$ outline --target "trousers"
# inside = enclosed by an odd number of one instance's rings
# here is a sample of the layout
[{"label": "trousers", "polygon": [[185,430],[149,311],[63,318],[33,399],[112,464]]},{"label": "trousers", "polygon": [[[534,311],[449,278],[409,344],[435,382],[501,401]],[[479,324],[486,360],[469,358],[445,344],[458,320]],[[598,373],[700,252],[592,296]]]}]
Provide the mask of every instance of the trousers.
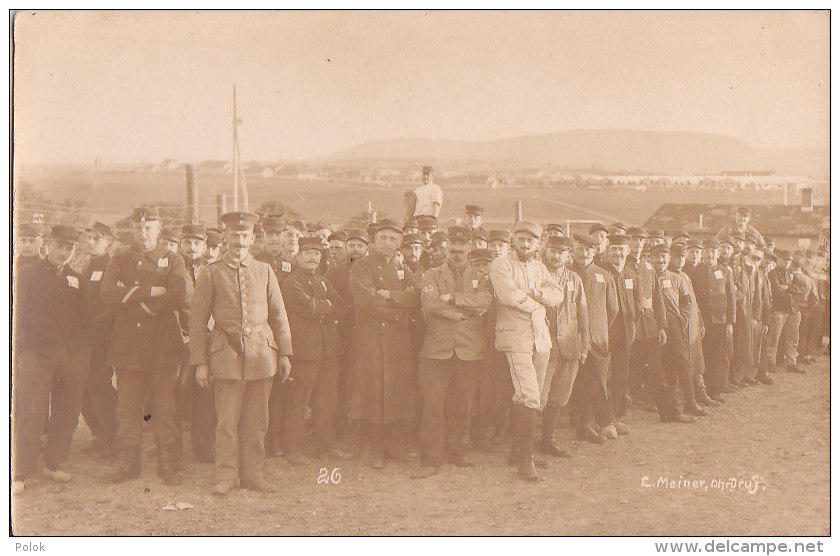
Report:
[{"label": "trousers", "polygon": [[798,356],[797,347],[799,340],[799,333],[801,314],[796,312],[790,314],[778,312],[774,312],[769,326],[767,350],[764,361],[765,367],[775,367],[778,355],[782,355],[782,360],[789,365],[796,365]]},{"label": "trousers", "polygon": [[116,413],[118,394],[113,384],[114,368],[105,362],[108,346],[107,342],[96,342],[92,347],[90,354],[89,371],[83,399],[81,412],[94,438],[103,440],[110,443],[115,442],[118,424]]},{"label": "trousers", "polygon": [[625,419],[627,412],[627,398],[629,391],[629,370],[630,346],[624,338],[623,331],[619,337],[610,339],[610,369],[608,379],[609,396],[613,417],[620,420]]},{"label": "trousers", "polygon": [[607,426],[612,420],[612,414],[610,403],[608,387],[609,365],[610,358],[598,356],[590,352],[581,366],[573,387],[570,402],[572,417],[577,426],[589,426],[596,422],[600,425]]},{"label": "trousers", "polygon": [[306,406],[310,406],[318,452],[333,449],[335,437],[334,420],[338,395],[337,390],[338,360],[334,357],[317,360],[304,360],[294,359],[291,377],[294,379],[289,383],[285,410],[284,431],[285,448],[290,451],[300,451],[303,431]]},{"label": "trousers", "polygon": [[727,385],[727,366],[726,353],[728,340],[725,329],[726,324],[706,324],[706,334],[703,338],[703,348],[704,358],[706,365],[706,370],[704,378],[708,393],[718,395]]},{"label": "trousers", "polygon": [[246,381],[234,380],[214,380],[217,417],[216,438],[216,465],[219,480],[228,480],[240,478],[247,481],[258,481],[262,479],[265,454],[264,440],[268,426],[269,399],[272,388],[273,378]]},{"label": "trousers", "polygon": [[516,352],[505,352],[514,389],[513,402],[534,409],[540,409],[541,395],[550,352],[534,352],[530,353]]},{"label": "trousers", "polygon": [[549,356],[544,384],[541,395],[541,405],[543,409],[548,405],[559,407],[567,405],[571,396],[573,386],[579,371],[579,359],[567,359],[561,355],[557,346],[553,345]]},{"label": "trousers", "polygon": [[421,449],[421,457],[423,465],[440,466],[443,462],[444,454],[447,450],[451,458],[465,455],[468,445],[472,406],[479,384],[482,361],[465,361],[454,356],[449,359],[441,360],[420,358],[419,363],[418,381],[422,400],[422,409],[419,434]]},{"label": "trousers", "polygon": [[175,366],[141,370],[115,368],[118,397],[117,416],[118,422],[117,441],[122,451],[136,451],[141,447],[143,430],[144,404],[148,398],[152,420],[153,432],[158,449],[162,451],[173,450],[177,442],[177,428],[175,420],[175,389],[177,384],[179,366]]},{"label": "trousers", "polygon": [[41,467],[41,436],[46,424],[47,440],[44,455],[47,466],[57,466],[67,460],[73,435],[77,426],[86,382],[89,358],[89,351],[83,348],[72,354],[65,349],[48,355],[27,351],[15,353],[15,364],[13,370],[13,451],[14,477],[19,478],[39,474]]}]

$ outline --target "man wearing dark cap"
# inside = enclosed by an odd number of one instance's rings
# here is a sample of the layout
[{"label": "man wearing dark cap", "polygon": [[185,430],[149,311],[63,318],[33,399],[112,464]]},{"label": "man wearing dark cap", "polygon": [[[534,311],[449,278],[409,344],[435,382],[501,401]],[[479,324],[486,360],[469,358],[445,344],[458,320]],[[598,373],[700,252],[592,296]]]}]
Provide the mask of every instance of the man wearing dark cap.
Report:
[{"label": "man wearing dark cap", "polygon": [[[20,268],[15,284],[13,375],[13,491],[20,492],[27,480],[44,475],[58,482],[68,482],[72,477],[60,467],[67,461],[82,402],[89,364],[90,318],[82,288],[82,276],[68,267],[81,233],[77,229],[57,224],[51,230],[46,240],[47,258]],[[42,454],[41,435],[46,426],[47,440]]]},{"label": "man wearing dark cap", "polygon": [[37,262],[41,259],[40,253],[43,241],[39,225],[32,223],[24,223],[17,227],[15,238],[15,266],[16,272],[25,265]]},{"label": "man wearing dark cap", "polygon": [[721,394],[731,392],[728,385],[726,355],[728,351],[727,343],[731,342],[736,314],[735,287],[728,269],[719,264],[720,246],[717,240],[709,238],[703,246],[701,262],[694,274],[692,281],[698,306],[704,323],[705,333],[702,339],[703,353],[706,369],[704,379],[708,397],[717,402],[724,402]]},{"label": "man wearing dark cap", "polygon": [[[610,404],[609,413],[601,417],[607,429],[600,432],[609,438],[615,437],[614,433],[624,435],[629,433],[625,420],[627,413],[627,398],[629,391],[629,366],[630,352],[636,336],[636,325],[642,305],[641,293],[639,286],[640,279],[638,274],[625,264],[630,251],[628,236],[621,234],[614,234],[609,237],[608,259],[609,263],[608,270],[614,281],[618,304],[618,309],[616,317],[609,329],[610,367],[608,382]],[[605,420],[611,418],[610,423]]]},{"label": "man wearing dark cap", "polygon": [[653,230],[648,232],[647,237],[647,242],[651,247],[664,244],[666,243],[663,230]]},{"label": "man wearing dark cap", "polygon": [[772,296],[772,288],[769,277],[771,272],[776,268],[778,259],[770,249],[766,248],[760,251],[762,258],[758,265],[756,272],[758,288],[761,298],[761,316],[760,321],[761,337],[757,339],[754,354],[754,362],[757,366],[757,375],[753,378],[764,385],[771,385],[775,382],[768,374],[764,363],[765,353],[769,348],[769,334],[773,319]]},{"label": "man wearing dark cap", "polygon": [[590,334],[590,349],[583,363],[573,386],[571,405],[572,414],[578,428],[578,437],[597,444],[605,442],[606,438],[593,426],[598,419],[605,427],[610,424],[604,422],[610,413],[608,383],[610,350],[609,343],[609,331],[618,313],[618,301],[615,282],[610,274],[603,268],[595,264],[598,240],[590,235],[575,234],[574,261],[571,269],[581,277],[587,302]]},{"label": "man wearing dark cap", "polygon": [[221,256],[221,252],[223,244],[223,232],[219,229],[215,228],[207,229],[207,235],[206,246],[207,244],[206,260],[207,264],[217,261]]},{"label": "man wearing dark cap", "polygon": [[179,230],[175,227],[171,227],[167,226],[161,230],[159,241],[164,248],[173,253],[179,253]]},{"label": "man wearing dark cap", "polygon": [[100,289],[104,273],[110,261],[109,248],[113,238],[113,233],[110,227],[97,221],[90,229],[85,247],[88,255],[88,265],[82,272],[82,291],[85,297],[92,324],[90,366],[82,408],[82,414],[92,433],[92,440],[90,451],[105,455],[114,455],[116,448],[116,440],[117,426],[116,411],[118,396],[112,382],[114,372],[112,367],[105,362],[114,320],[114,309],[103,304]]},{"label": "man wearing dark cap", "polygon": [[472,242],[471,247],[476,250],[479,249],[486,249],[488,245],[489,233],[483,228],[478,228],[472,231]]},{"label": "man wearing dark cap", "polygon": [[[281,287],[283,282],[292,272],[293,255],[288,253],[287,236],[298,236],[295,232],[288,232],[284,217],[271,215],[262,218],[262,222],[265,239],[265,250],[255,255],[256,259],[271,266],[278,280]],[[296,245],[297,239],[292,240]]]},{"label": "man wearing dark cap", "polygon": [[397,435],[413,417],[415,404],[411,368],[410,316],[420,305],[420,292],[414,276],[407,267],[395,260],[402,236],[402,227],[393,221],[384,218],[378,225],[375,235],[373,252],[352,266],[350,273],[350,284],[356,316],[355,325],[355,337],[358,344],[356,363],[353,367],[355,376],[351,378],[350,416],[367,422],[372,446],[372,464],[374,468],[383,468],[385,456],[400,461],[407,461],[408,457],[400,444]]},{"label": "man wearing dark cap", "polygon": [[[702,416],[708,415],[696,402],[689,348],[689,329],[691,325],[693,297],[688,284],[680,275],[671,270],[671,258],[676,257],[682,259],[676,266],[681,268],[686,255],[684,246],[679,243],[668,248],[662,245],[654,247],[653,256],[653,264],[666,308],[667,322],[667,342],[663,348],[662,363],[669,385],[675,397],[677,388],[681,388],[684,400],[683,411],[691,415]],[[676,413],[671,413],[668,417],[669,421],[688,422]]]},{"label": "man wearing dark cap", "polygon": [[109,479],[116,483],[140,477],[144,403],[148,398],[153,416],[152,424],[158,451],[158,473],[166,484],[178,484],[177,433],[175,422],[175,391],[184,345],[176,314],[187,305],[188,279],[182,256],[168,250],[158,241],[162,225],[156,208],[139,207],[131,214],[132,248],[113,257],[102,277],[101,294],[103,301],[116,311],[106,362],[115,368],[119,398],[117,409],[119,425],[117,436],[120,453],[118,465]]},{"label": "man wearing dark cap", "polygon": [[421,454],[421,467],[413,476],[417,478],[425,478],[438,473],[445,456],[457,467],[468,467],[473,465],[466,457],[473,401],[477,391],[482,364],[487,349],[484,320],[493,299],[489,278],[479,276],[468,264],[472,231],[464,227],[453,227],[448,230],[449,247],[446,264],[428,271],[423,275],[421,301],[426,324],[426,331],[421,350],[418,380],[423,402],[422,418],[420,428]]},{"label": "man wearing dark cap", "polygon": [[679,276],[690,295],[690,314],[688,334],[689,359],[692,373],[692,380],[694,388],[694,399],[699,405],[715,407],[721,404],[710,398],[706,391],[704,376],[706,367],[703,352],[702,340],[705,334],[704,321],[697,302],[692,280],[684,270],[688,255],[686,244],[681,242],[676,242],[671,244],[671,259],[668,270]]},{"label": "man wearing dark cap", "polygon": [[493,255],[494,259],[499,256],[505,256],[509,253],[510,245],[510,233],[506,230],[491,230],[488,234],[488,248]]},{"label": "man wearing dark cap", "polygon": [[423,236],[425,247],[428,247],[433,233],[438,230],[438,225],[437,218],[433,216],[429,216],[421,215],[416,218],[418,225],[418,232]]},{"label": "man wearing dark cap", "polygon": [[[483,450],[490,451],[494,442],[499,443],[503,441],[503,436],[508,424],[508,412],[513,391],[508,361],[504,353],[493,348],[495,333],[495,325],[498,303],[493,303],[488,311],[486,333],[489,347],[484,361],[485,371],[481,373],[479,388],[479,407],[474,433],[478,447]],[[491,257],[491,262],[500,256],[504,257],[508,256],[510,247],[510,233],[505,230],[491,230],[488,235],[489,243],[487,251]]]},{"label": "man wearing dark cap", "polygon": [[596,240],[596,253],[594,261],[596,265],[605,268],[609,263],[606,254],[608,242],[609,229],[601,222],[591,225],[587,234]]},{"label": "man wearing dark cap", "polygon": [[356,341],[354,343],[355,316],[352,294],[350,287],[350,273],[353,266],[367,255],[368,245],[368,236],[364,231],[351,229],[347,234],[347,243],[348,259],[336,266],[327,270],[326,277],[349,306],[349,310],[342,314],[339,319],[339,338],[342,344],[342,350],[338,357],[338,374],[337,378],[338,396],[336,409],[337,435],[341,438],[349,424],[349,380],[351,366],[355,360]]},{"label": "man wearing dark cap", "polygon": [[721,240],[728,236],[733,236],[737,233],[747,236],[751,236],[760,247],[765,247],[766,245],[764,238],[750,223],[752,212],[749,207],[738,206],[733,217],[733,221],[720,229],[716,235],[716,239]]},{"label": "man wearing dark cap", "polygon": [[329,269],[342,263],[346,260],[348,256],[346,242],[347,244],[347,236],[346,232],[340,230],[330,234],[327,240],[329,247],[329,254],[328,263],[325,269]]},{"label": "man wearing dark cap", "polygon": [[[214,459],[215,412],[213,390],[200,388],[195,379],[196,366],[189,363],[189,352],[187,349],[181,368],[178,393],[181,395],[179,411],[189,411],[191,450],[195,460],[204,463],[212,463]],[[180,250],[185,262],[185,268],[190,279],[189,283],[188,300],[191,301],[198,277],[207,265],[205,257],[207,248],[206,244],[207,234],[206,227],[201,224],[186,224],[181,228]],[[189,344],[190,314],[188,307],[179,312],[179,321],[185,342]]]},{"label": "man wearing dark cap", "polygon": [[413,272],[422,274],[420,266],[420,260],[423,254],[423,238],[418,234],[404,234],[401,243],[400,252],[403,257],[403,263]]},{"label": "man wearing dark cap", "polygon": [[[733,272],[736,289],[736,318],[733,337],[733,354],[731,382],[738,387],[743,387],[757,384],[751,377],[751,368],[754,363],[753,358],[753,347],[760,316],[760,300],[756,294],[755,267],[756,260],[751,247],[742,247],[742,251],[737,255],[737,259],[733,267]],[[740,241],[736,234],[735,240]]]},{"label": "man wearing dark cap", "polygon": [[530,221],[520,220],[516,226],[513,252],[507,256],[495,258],[491,267],[491,280],[498,300],[496,324],[495,348],[506,355],[514,388],[512,431],[513,442],[511,456],[517,461],[520,478],[531,481],[539,480],[533,459],[533,437],[541,401],[542,390],[551,347],[551,338],[546,319],[546,307],[556,306],[563,301],[565,292],[561,290],[545,265],[536,258],[542,231],[540,226]]},{"label": "man wearing dark cap", "polygon": [[789,250],[777,249],[775,253],[777,257],[778,267],[769,276],[772,293],[772,306],[773,314],[768,333],[768,348],[764,355],[763,365],[765,372],[776,372],[777,354],[781,350],[781,358],[791,371],[797,372],[797,338],[801,317],[799,309],[794,301],[797,291],[793,272],[791,268],[793,257]]},{"label": "man wearing dark cap", "polygon": [[419,234],[419,226],[417,221],[415,218],[411,218],[404,224],[403,229],[403,235],[414,234]]},{"label": "man wearing dark cap", "polygon": [[566,237],[566,232],[564,228],[561,224],[552,223],[546,225],[545,230],[548,237]]},{"label": "man wearing dark cap", "polygon": [[322,252],[320,238],[301,238],[294,273],[283,283],[282,292],[289,320],[294,355],[284,418],[285,459],[296,465],[308,464],[311,460],[302,452],[304,420],[307,406],[311,408],[317,454],[321,456],[340,458],[344,455],[335,448],[335,415],[338,393],[337,387],[338,357],[344,352],[338,330],[341,318],[350,308],[349,303],[340,296],[328,279],[316,274]]},{"label": "man wearing dark cap", "polygon": [[[215,460],[218,474],[214,492],[223,496],[235,488],[238,480],[243,487],[262,492],[275,490],[263,477],[264,441],[268,424],[268,402],[274,375],[279,374],[285,381],[291,369],[292,344],[289,323],[279,286],[270,265],[254,259],[248,251],[254,240],[253,227],[258,215],[245,212],[234,212],[223,215],[228,251],[222,259],[210,265],[200,274],[190,308],[190,362],[196,366],[196,381],[203,389],[213,383],[217,420],[215,447]],[[211,317],[214,323],[212,331],[207,328]]]},{"label": "man wearing dark cap", "polygon": [[429,249],[420,257],[420,267],[422,273],[432,268],[436,268],[446,263],[447,257],[447,252],[448,238],[445,232],[440,231],[432,233],[429,244]]},{"label": "man wearing dark cap", "polygon": [[611,230],[611,234],[616,235],[624,235],[627,233],[627,229],[626,225],[620,222],[615,222],[610,226]]},{"label": "man wearing dark cap", "polygon": [[568,268],[573,244],[570,238],[559,236],[549,236],[543,258],[546,266],[556,280],[561,290],[565,292],[563,302],[556,307],[550,307],[546,309],[552,345],[541,396],[542,420],[540,449],[545,454],[558,457],[569,457],[569,451],[557,442],[554,435],[561,411],[569,401],[574,383],[579,370],[579,365],[585,362],[589,349],[589,332],[588,309],[582,279]]}]

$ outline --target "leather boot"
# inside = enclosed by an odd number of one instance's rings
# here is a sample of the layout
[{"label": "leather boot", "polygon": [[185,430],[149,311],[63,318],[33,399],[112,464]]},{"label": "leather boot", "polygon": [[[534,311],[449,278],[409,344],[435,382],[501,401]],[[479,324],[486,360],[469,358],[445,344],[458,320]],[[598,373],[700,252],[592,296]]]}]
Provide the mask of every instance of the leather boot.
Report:
[{"label": "leather boot", "polygon": [[561,410],[561,406],[548,405],[543,409],[541,432],[541,444],[540,449],[544,454],[559,457],[569,457],[569,452],[557,445],[554,438],[554,434]]},{"label": "leather boot", "polygon": [[182,483],[179,473],[177,461],[178,457],[175,445],[160,448],[158,458],[158,474],[165,484],[172,486],[176,486]]},{"label": "leather boot", "polygon": [[123,449],[118,456],[117,466],[114,470],[107,478],[107,482],[114,484],[120,483],[129,480],[139,478],[141,473],[141,462],[140,447]]},{"label": "leather boot", "polygon": [[509,433],[511,437],[511,448],[507,460],[508,465],[514,466],[519,464],[521,419],[518,405],[511,408],[510,413],[510,424]]},{"label": "leather boot", "polygon": [[702,375],[694,375],[693,379],[694,383],[695,395],[696,402],[700,405],[703,405],[711,407],[716,407],[722,404],[712,399],[707,393],[705,383]]},{"label": "leather boot", "polygon": [[520,428],[519,457],[518,474],[521,479],[529,481],[536,481],[540,479],[535,467],[533,453],[533,435],[537,417],[537,411],[520,405],[517,409],[520,416]]}]

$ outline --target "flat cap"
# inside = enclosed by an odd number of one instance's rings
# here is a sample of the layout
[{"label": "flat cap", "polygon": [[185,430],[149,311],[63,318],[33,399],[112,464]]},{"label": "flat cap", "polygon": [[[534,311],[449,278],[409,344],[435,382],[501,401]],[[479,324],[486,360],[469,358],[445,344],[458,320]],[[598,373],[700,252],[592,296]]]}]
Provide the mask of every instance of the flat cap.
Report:
[{"label": "flat cap", "polygon": [[664,240],[664,231],[662,230],[649,230],[647,233],[647,238]]},{"label": "flat cap", "polygon": [[328,236],[327,240],[328,242],[337,241],[346,242],[348,238],[347,234],[343,231],[339,230],[339,231],[334,232]]},{"label": "flat cap", "polygon": [[628,235],[615,233],[608,236],[609,244],[611,246],[625,246],[629,244],[629,239]]},{"label": "flat cap", "polygon": [[18,225],[17,230],[17,235],[21,237],[38,237],[42,235],[41,227],[37,224],[33,223],[24,223]]},{"label": "flat cap", "polygon": [[687,232],[680,230],[673,232],[672,237],[674,239],[681,238],[685,238],[686,240],[690,238],[690,236]]},{"label": "flat cap", "polygon": [[685,244],[678,242],[673,242],[671,245],[669,250],[672,255],[680,256],[686,254],[687,250]]},{"label": "flat cap", "polygon": [[438,231],[433,233],[430,239],[430,246],[434,247],[435,246],[444,245],[447,243],[448,235],[446,232]]},{"label": "flat cap", "polygon": [[735,244],[734,241],[731,236],[725,236],[725,237],[721,239],[720,244],[721,248],[724,245],[728,245],[734,248]]},{"label": "flat cap", "polygon": [[545,230],[550,234],[553,232],[557,232],[565,235],[566,233],[565,228],[560,224],[554,223],[550,223],[545,226]]},{"label": "flat cap", "polygon": [[463,243],[469,243],[472,239],[472,231],[466,227],[460,226],[451,226],[447,231],[447,238],[450,242]]},{"label": "flat cap", "polygon": [[611,225],[611,228],[613,228],[613,230],[620,231],[622,233],[626,232],[627,228],[626,225],[620,222],[616,222]]},{"label": "flat cap", "polygon": [[303,252],[305,250],[315,250],[322,251],[323,247],[320,237],[303,237],[299,239],[298,246],[299,252]]},{"label": "flat cap", "polygon": [[412,218],[405,223],[403,227],[403,231],[405,231],[411,229],[418,229],[419,227],[418,223],[416,219]]},{"label": "flat cap", "polygon": [[566,251],[572,249],[573,245],[572,239],[567,237],[552,236],[547,239],[546,248],[561,251]]},{"label": "flat cap", "polygon": [[631,237],[637,237],[646,238],[647,234],[643,228],[635,226],[632,226],[627,229],[627,235]]},{"label": "flat cap", "polygon": [[264,216],[261,220],[263,230],[266,232],[276,233],[285,231],[285,220],[282,216],[276,215],[267,215],[269,216]]},{"label": "flat cap", "polygon": [[490,230],[488,234],[488,242],[497,242],[510,243],[510,232],[506,230]]},{"label": "flat cap", "polygon": [[433,171],[433,167],[429,165],[426,165],[422,166],[422,172],[423,174],[427,174]]},{"label": "flat cap", "polygon": [[180,230],[176,227],[171,227],[169,226],[164,228],[161,231],[159,238],[160,240],[172,242],[177,243],[180,238]]},{"label": "flat cap", "polygon": [[231,229],[236,229],[240,230],[244,229],[253,231],[255,225],[259,216],[254,213],[238,211],[239,212],[228,212],[221,216],[221,219],[226,228]]},{"label": "flat cap", "polygon": [[424,242],[424,238],[419,234],[415,233],[403,234],[401,243],[401,247],[417,244],[422,245]]},{"label": "flat cap", "polygon": [[81,234],[80,230],[70,226],[62,225],[56,225],[51,228],[48,238],[51,240],[58,241],[63,243],[74,244],[78,243]]},{"label": "flat cap", "polygon": [[207,230],[205,225],[201,224],[185,224],[181,229],[180,235],[182,239],[189,238],[203,240],[207,240]]},{"label": "flat cap", "polygon": [[520,220],[516,225],[515,229],[515,233],[526,233],[538,239],[542,236],[542,228],[536,223],[531,221],[525,220]]},{"label": "flat cap", "polygon": [[308,231],[315,232],[322,230],[330,230],[329,225],[322,221],[317,221],[308,226]]},{"label": "flat cap", "polygon": [[469,205],[469,204],[465,206],[465,213],[468,214],[482,215],[484,212],[484,208],[480,206],[474,205]]},{"label": "flat cap", "polygon": [[305,222],[301,220],[294,220],[296,221],[286,222],[286,230],[294,231],[302,235],[306,234],[307,230],[307,226]]},{"label": "flat cap", "polygon": [[579,243],[588,248],[595,248],[599,242],[594,238],[587,234],[574,234],[574,238],[575,242]]},{"label": "flat cap", "polygon": [[385,218],[376,223],[376,231],[378,232],[384,230],[391,230],[396,232],[402,235],[402,227],[393,220]]},{"label": "flat cap", "polygon": [[650,251],[651,255],[655,255],[665,253],[670,253],[668,246],[664,244],[658,244],[650,247]]},{"label": "flat cap", "polygon": [[416,217],[419,230],[425,230],[423,231],[433,230],[438,227],[438,221],[435,216],[427,215],[420,215]]},{"label": "flat cap", "polygon": [[595,233],[597,231],[603,231],[606,233],[610,232],[609,231],[605,225],[599,222],[594,224],[590,226],[588,233],[591,235]]},{"label": "flat cap", "polygon": [[207,245],[212,248],[220,246],[223,242],[223,233],[220,229],[216,228],[212,228],[207,230]]},{"label": "flat cap", "polygon": [[369,244],[369,239],[367,233],[363,230],[356,229],[352,229],[347,231],[347,241],[355,240],[364,242],[365,244]]},{"label": "flat cap", "polygon": [[718,249],[720,248],[720,244],[717,240],[713,238],[709,238],[704,242],[703,247],[707,249]]},{"label": "flat cap", "polygon": [[492,262],[493,258],[491,251],[488,249],[475,249],[469,252],[468,258],[470,262]]},{"label": "flat cap", "polygon": [[156,207],[148,206],[141,206],[133,209],[130,219],[133,222],[155,221],[160,219],[159,211]]},{"label": "flat cap", "polygon": [[702,249],[702,243],[699,239],[693,238],[687,242],[687,248],[692,249]]},{"label": "flat cap", "polygon": [[114,237],[114,233],[111,227],[101,222],[97,221],[90,227],[90,232],[98,235],[104,238],[111,239]]},{"label": "flat cap", "polygon": [[738,206],[736,209],[736,213],[740,214],[749,215],[753,212],[752,211],[749,207],[742,206]]}]

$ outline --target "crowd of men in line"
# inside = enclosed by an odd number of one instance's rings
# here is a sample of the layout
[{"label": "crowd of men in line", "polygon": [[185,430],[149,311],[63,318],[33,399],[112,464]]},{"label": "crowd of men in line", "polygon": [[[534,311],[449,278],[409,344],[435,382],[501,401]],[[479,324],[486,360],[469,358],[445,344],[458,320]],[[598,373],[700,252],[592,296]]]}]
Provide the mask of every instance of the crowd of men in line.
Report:
[{"label": "crowd of men in line", "polygon": [[570,235],[562,225],[518,221],[513,232],[482,228],[482,207],[467,205],[461,224],[439,231],[436,217],[422,214],[402,224],[385,219],[361,229],[335,231],[276,216],[234,212],[223,215],[221,230],[188,223],[176,231],[163,228],[156,208],[138,207],[131,216],[132,243],[117,248],[112,228],[99,222],[84,231],[57,224],[45,233],[37,225],[23,224],[16,229],[13,376],[13,491],[21,492],[29,479],[72,480],[64,468],[80,413],[93,434],[89,450],[115,461],[107,480],[116,484],[140,476],[143,428],[152,428],[157,449],[158,473],[166,484],[178,484],[186,461],[183,439],[188,428],[193,461],[216,464],[218,476],[213,491],[222,496],[238,486],[259,491],[276,489],[262,474],[265,454],[282,456],[295,465],[338,460],[366,453],[373,468],[421,457],[411,476],[422,479],[438,473],[444,462],[469,468],[471,449],[489,450],[510,441],[509,461],[524,480],[538,480],[536,468],[547,464],[535,452],[561,458],[570,455],[556,428],[564,407],[580,439],[599,445],[628,433],[628,407],[655,409],[663,422],[691,423],[725,401],[724,395],[758,384],[771,385],[777,368],[798,373],[821,352],[828,329],[830,283],[827,253],[782,251],[750,225],[749,209],[738,208],[733,223],[703,242],[683,234],[596,223],[585,233]]}]

